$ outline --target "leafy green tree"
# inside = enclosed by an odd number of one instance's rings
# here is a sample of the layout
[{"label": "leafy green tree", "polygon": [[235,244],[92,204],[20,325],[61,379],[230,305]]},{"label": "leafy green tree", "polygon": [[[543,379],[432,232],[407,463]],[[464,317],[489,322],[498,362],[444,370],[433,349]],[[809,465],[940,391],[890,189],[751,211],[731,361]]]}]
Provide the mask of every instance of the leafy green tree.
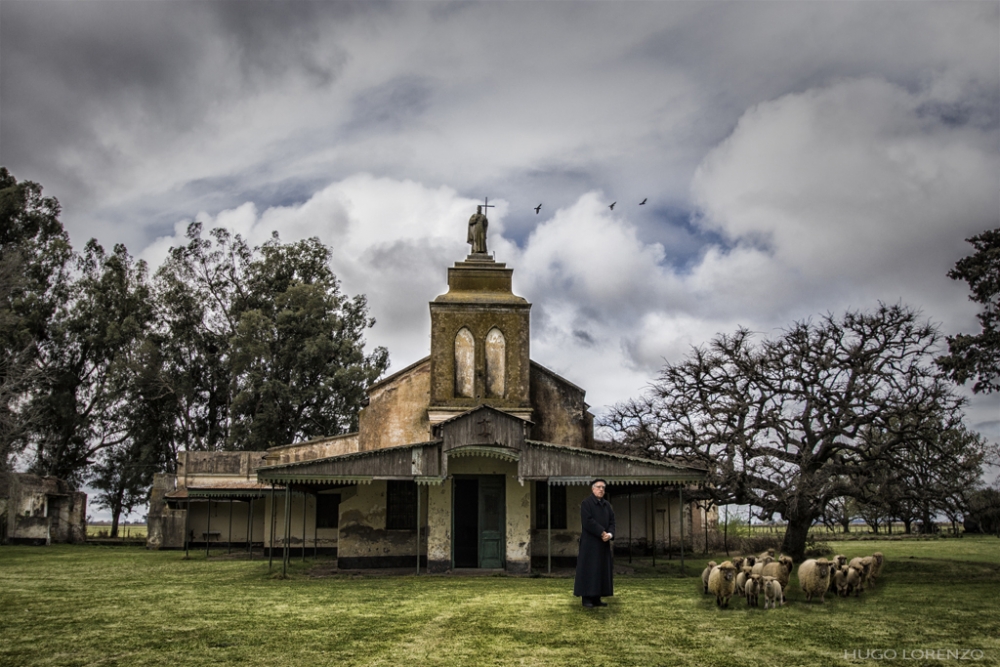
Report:
[{"label": "leafy green tree", "polygon": [[27,399],[44,374],[38,362],[38,345],[46,340],[50,321],[56,312],[69,298],[71,262],[73,255],[68,236],[59,219],[60,208],[56,199],[43,196],[41,185],[28,181],[18,182],[6,168],[0,167],[0,471],[11,468],[12,457],[27,447],[30,432],[42,419]]},{"label": "leafy green tree", "polygon": [[[881,305],[875,312],[853,312],[795,324],[777,338],[756,343],[747,329],[716,337],[708,347],[696,348],[680,363],[666,363],[647,395],[616,405],[602,421],[623,445],[646,455],[683,455],[704,463],[710,470],[708,486],[718,504],[738,503],[756,506],[763,520],[779,514],[788,522],[782,550],[796,558],[802,558],[809,529],[832,500],[853,493],[852,481],[877,459],[889,459],[934,428],[952,428],[961,420],[960,401],[933,365],[931,355],[940,338],[934,326],[917,322],[917,314],[906,307]],[[867,435],[880,432],[882,440],[876,448]]]},{"label": "leafy green tree", "polygon": [[976,249],[973,254],[958,261],[948,275],[951,279],[967,281],[972,293],[969,298],[983,307],[977,316],[982,330],[976,335],[960,334],[947,338],[949,353],[938,359],[938,364],[956,383],[963,384],[974,378],[973,389],[975,393],[991,393],[1000,389],[1000,229],[992,229],[966,240]]},{"label": "leafy green tree", "polygon": [[127,423],[120,414],[129,406],[127,388],[118,378],[153,324],[154,310],[144,262],[134,260],[120,243],[110,255],[94,240],[90,240],[77,262],[79,275],[72,285],[69,301],[58,309],[50,320],[45,339],[38,346],[38,361],[46,375],[31,398],[32,406],[42,417],[32,434],[33,458],[30,468],[34,472],[81,482],[100,451],[119,445],[129,438]]},{"label": "leafy green tree", "polygon": [[157,275],[157,288],[164,327],[161,348],[163,363],[162,384],[176,401],[181,446],[190,449],[260,449],[308,438],[354,431],[366,388],[388,367],[388,353],[381,347],[365,355],[363,332],[375,323],[368,315],[364,296],[346,297],[329,265],[331,251],[315,238],[287,244],[276,235],[259,248],[252,248],[238,235],[214,228],[206,240],[198,222],[188,227],[186,245],[172,249],[169,258]]}]

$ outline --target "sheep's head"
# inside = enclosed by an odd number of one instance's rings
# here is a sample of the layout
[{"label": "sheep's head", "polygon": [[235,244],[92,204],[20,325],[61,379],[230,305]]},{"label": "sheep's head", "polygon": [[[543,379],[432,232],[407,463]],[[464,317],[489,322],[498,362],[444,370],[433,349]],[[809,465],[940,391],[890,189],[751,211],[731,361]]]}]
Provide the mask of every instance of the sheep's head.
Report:
[{"label": "sheep's head", "polygon": [[746,557],[746,565],[752,568],[754,566],[756,562],[756,558],[753,556],[750,556]]},{"label": "sheep's head", "polygon": [[843,567],[847,562],[847,557],[841,554],[833,557],[834,564],[835,563],[837,568]]},{"label": "sheep's head", "polygon": [[790,556],[782,555],[778,560],[782,567],[785,571],[790,573],[793,567],[793,560]]},{"label": "sheep's head", "polygon": [[719,569],[723,578],[727,581],[734,581],[736,574],[736,569],[734,565],[730,561],[726,561],[719,565],[717,569]]},{"label": "sheep's head", "polygon": [[735,557],[732,562],[737,571],[742,570],[745,559],[742,557]]},{"label": "sheep's head", "polygon": [[874,560],[877,567],[881,567],[884,561],[884,555],[880,552],[876,552],[871,556]]}]

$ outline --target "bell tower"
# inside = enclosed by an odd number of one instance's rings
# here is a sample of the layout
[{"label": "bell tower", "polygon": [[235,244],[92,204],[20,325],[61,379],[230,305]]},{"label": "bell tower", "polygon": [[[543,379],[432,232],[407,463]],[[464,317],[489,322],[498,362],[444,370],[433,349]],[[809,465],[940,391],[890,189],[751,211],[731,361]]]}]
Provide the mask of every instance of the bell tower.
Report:
[{"label": "bell tower", "polygon": [[474,252],[448,269],[448,291],[430,303],[431,327],[431,392],[428,416],[432,426],[479,405],[488,405],[525,419],[532,419],[529,392],[529,314],[531,303],[512,293],[512,270],[483,252]]}]

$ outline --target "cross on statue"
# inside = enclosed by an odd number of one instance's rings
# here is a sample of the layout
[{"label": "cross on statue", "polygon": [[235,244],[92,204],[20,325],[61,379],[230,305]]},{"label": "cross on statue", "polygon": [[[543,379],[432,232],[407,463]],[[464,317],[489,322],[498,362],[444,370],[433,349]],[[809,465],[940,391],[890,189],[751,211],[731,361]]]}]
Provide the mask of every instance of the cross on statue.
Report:
[{"label": "cross on statue", "polygon": [[484,214],[488,214],[488,213],[487,209],[491,207],[495,207],[495,205],[489,205],[488,202],[488,197],[485,197],[484,200],[485,203],[482,206],[484,210],[483,212]]}]

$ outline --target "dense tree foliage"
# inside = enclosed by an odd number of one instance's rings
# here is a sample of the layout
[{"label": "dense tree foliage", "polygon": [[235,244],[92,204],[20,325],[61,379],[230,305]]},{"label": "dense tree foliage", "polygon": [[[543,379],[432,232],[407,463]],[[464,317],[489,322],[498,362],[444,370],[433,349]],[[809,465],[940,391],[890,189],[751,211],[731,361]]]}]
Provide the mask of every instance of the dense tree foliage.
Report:
[{"label": "dense tree foliage", "polygon": [[1000,229],[986,231],[967,240],[976,249],[973,254],[958,261],[948,275],[953,279],[967,281],[972,293],[969,298],[983,307],[977,316],[982,329],[977,335],[961,334],[948,338],[949,353],[938,360],[939,365],[960,385],[974,378],[973,389],[974,393],[991,393],[1000,389]]},{"label": "dense tree foliage", "polygon": [[259,449],[313,437],[341,434],[355,429],[365,390],[388,367],[388,353],[382,347],[365,356],[363,333],[375,323],[368,315],[364,296],[349,298],[341,294],[336,277],[329,268],[330,250],[314,238],[284,245],[276,235],[259,248],[250,248],[243,239],[218,228],[205,240],[197,222],[189,227],[187,246],[175,248],[157,276],[165,333],[161,348],[164,357],[163,384],[176,399],[184,448],[195,449]]},{"label": "dense tree foliage", "polygon": [[34,472],[92,484],[98,491],[97,504],[112,510],[114,533],[120,516],[144,501],[155,472],[174,470],[178,450],[256,449],[355,430],[366,388],[389,366],[385,348],[364,354],[364,332],[373,325],[364,296],[345,297],[329,264],[332,252],[315,238],[283,244],[276,234],[260,247],[252,248],[240,237],[216,228],[204,239],[199,223],[189,226],[186,245],[171,249],[167,260],[151,281],[146,267],[119,244],[109,254],[93,239],[77,255],[59,219],[58,201],[43,197],[37,183],[20,182],[0,167],[0,472],[11,467],[15,455]]},{"label": "dense tree foliage", "polygon": [[716,337],[707,347],[697,348],[682,362],[666,364],[646,396],[616,405],[602,423],[613,430],[621,446],[652,455],[682,455],[702,462],[710,469],[709,488],[717,504],[752,504],[764,520],[778,514],[788,522],[783,551],[801,559],[809,527],[822,516],[830,501],[857,493],[856,484],[878,461],[902,461],[919,446],[937,442],[961,423],[960,401],[933,365],[931,355],[940,338],[934,326],[920,323],[915,312],[904,307],[882,305],[874,312],[853,312],[795,324],[778,338],[756,342],[748,329]]},{"label": "dense tree foliage", "polygon": [[26,399],[35,384],[43,378],[42,369],[37,365],[38,346],[47,339],[49,322],[58,308],[68,300],[72,252],[67,233],[58,218],[60,211],[58,201],[43,196],[41,185],[28,181],[19,182],[4,168],[0,166],[0,472],[10,468],[13,456],[25,448],[32,429],[40,424],[41,418]]}]

